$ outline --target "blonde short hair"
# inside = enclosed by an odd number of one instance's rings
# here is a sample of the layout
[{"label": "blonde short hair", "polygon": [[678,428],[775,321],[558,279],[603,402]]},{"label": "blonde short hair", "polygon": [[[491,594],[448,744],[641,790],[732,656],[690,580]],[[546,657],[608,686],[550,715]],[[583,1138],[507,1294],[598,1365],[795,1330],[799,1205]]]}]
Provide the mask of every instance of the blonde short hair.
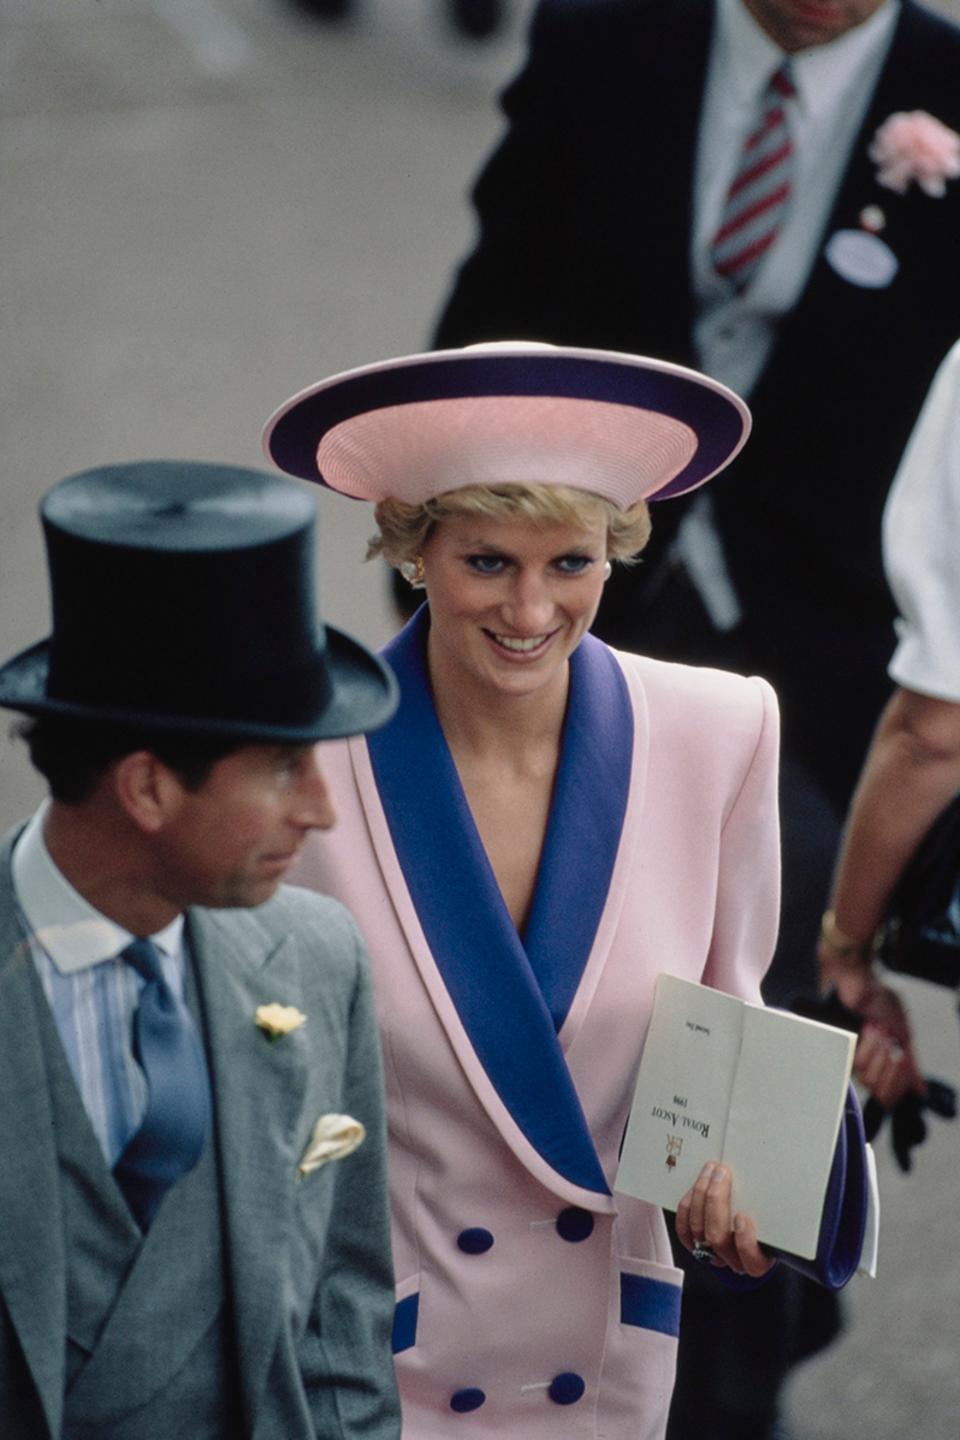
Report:
[{"label": "blonde short hair", "polygon": [[453,515],[477,515],[499,520],[525,519],[536,525],[590,523],[599,513],[607,518],[607,556],[628,564],[638,556],[649,539],[651,526],[647,503],[641,500],[625,511],[594,493],[566,486],[506,483],[493,486],[470,485],[414,504],[391,498],[378,502],[374,514],[380,532],[368,542],[367,559],[381,554],[395,568],[419,555],[434,525]]}]

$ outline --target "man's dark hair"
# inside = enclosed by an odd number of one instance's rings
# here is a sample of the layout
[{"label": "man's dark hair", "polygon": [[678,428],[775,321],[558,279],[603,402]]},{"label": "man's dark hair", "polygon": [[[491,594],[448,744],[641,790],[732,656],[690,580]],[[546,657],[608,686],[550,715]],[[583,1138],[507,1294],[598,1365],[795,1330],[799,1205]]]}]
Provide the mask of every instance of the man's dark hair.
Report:
[{"label": "man's dark hair", "polygon": [[164,732],[134,726],[124,727],[98,721],[79,720],[71,717],[43,716],[21,720],[13,728],[13,734],[27,743],[32,764],[47,781],[53,800],[75,805],[88,799],[109,766],[126,755],[141,750],[147,750],[173,771],[190,791],[201,789],[215,763],[240,748],[244,742],[232,737],[218,737]]}]

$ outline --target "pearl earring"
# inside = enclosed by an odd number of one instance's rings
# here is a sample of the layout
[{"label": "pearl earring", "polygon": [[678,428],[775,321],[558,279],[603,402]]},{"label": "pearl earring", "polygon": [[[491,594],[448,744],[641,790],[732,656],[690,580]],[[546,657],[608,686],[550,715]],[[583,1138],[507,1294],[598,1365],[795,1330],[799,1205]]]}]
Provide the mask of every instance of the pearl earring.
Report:
[{"label": "pearl earring", "polygon": [[605,583],[611,577],[612,571],[611,561],[607,560],[604,565],[603,570],[603,579]]},{"label": "pearl earring", "polygon": [[424,589],[425,575],[425,569],[422,555],[417,555],[415,559],[402,562],[399,567],[400,573],[413,589]]}]

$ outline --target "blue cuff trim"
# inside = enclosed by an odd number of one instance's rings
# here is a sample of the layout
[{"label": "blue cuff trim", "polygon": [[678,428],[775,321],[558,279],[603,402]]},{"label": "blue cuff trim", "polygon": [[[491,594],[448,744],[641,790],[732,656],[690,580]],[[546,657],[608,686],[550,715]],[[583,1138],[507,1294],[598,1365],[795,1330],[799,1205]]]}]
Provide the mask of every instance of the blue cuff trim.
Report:
[{"label": "blue cuff trim", "polygon": [[415,1345],[418,1316],[419,1294],[415,1293],[398,1302],[395,1307],[392,1335],[392,1350],[395,1355]]},{"label": "blue cuff trim", "polygon": [[643,1276],[621,1272],[621,1323],[637,1326],[675,1337],[679,1335],[681,1304],[681,1289],[677,1285]]}]

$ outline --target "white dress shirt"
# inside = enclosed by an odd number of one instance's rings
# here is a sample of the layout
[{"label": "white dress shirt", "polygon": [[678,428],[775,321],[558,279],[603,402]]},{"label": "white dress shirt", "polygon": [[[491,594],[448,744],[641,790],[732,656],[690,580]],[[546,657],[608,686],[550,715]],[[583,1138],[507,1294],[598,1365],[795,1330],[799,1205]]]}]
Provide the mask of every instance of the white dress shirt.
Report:
[{"label": "white dress shirt", "polygon": [[773,72],[787,57],[746,10],[742,0],[719,0],[706,81],[695,174],[692,264],[698,311],[695,333],[699,362],[706,372],[748,398],[773,345],[778,321],[795,306],[814,262],[843,175],[890,46],[899,9],[899,0],[887,0],[869,19],[833,41],[789,56],[797,96],[787,102],[787,117],[794,148],[793,194],[780,235],[761,265],[752,284],[740,296],[714,272],[710,247],[744,142],[757,122],[762,96]]},{"label": "white dress shirt", "polygon": [[897,684],[929,696],[960,703],[960,497],[960,342],[956,343],[939,369],[904,454],[886,503],[883,526],[884,559],[887,575],[901,618],[896,622],[899,642],[888,670]]},{"label": "white dress shirt", "polygon": [[[133,1054],[133,1018],[145,980],[119,956],[134,936],[95,910],[70,884],[51,859],[43,838],[43,823],[49,801],[37,811],[18,840],[12,856],[12,881],[33,957],[69,1063],[91,1123],[111,1168],[142,1121],[147,1099],[145,1077]],[[183,915],[151,937],[160,952],[164,978],[181,1000],[184,992]]]}]

